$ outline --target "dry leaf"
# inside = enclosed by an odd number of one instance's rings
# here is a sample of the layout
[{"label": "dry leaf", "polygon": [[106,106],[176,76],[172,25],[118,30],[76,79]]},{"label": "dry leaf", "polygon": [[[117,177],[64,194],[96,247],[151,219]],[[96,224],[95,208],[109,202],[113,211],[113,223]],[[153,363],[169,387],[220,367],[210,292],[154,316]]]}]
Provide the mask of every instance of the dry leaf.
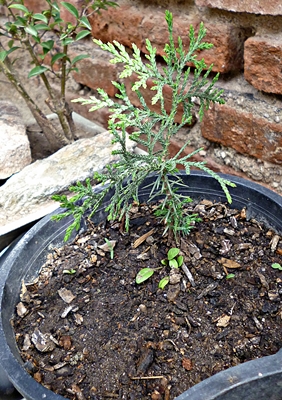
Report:
[{"label": "dry leaf", "polygon": [[240,265],[238,262],[222,257],[219,261],[221,264],[227,268],[232,269],[236,269],[241,267],[241,263]]},{"label": "dry leaf", "polygon": [[187,358],[183,358],[182,361],[182,366],[183,366],[185,370],[190,371],[193,369],[193,365],[192,360]]},{"label": "dry leaf", "polygon": [[58,290],[58,293],[60,297],[61,297],[64,302],[68,303],[68,304],[72,302],[72,301],[75,297],[70,290],[64,289],[66,288],[62,288]]},{"label": "dry leaf", "polygon": [[136,248],[141,244],[150,236],[154,233],[154,229],[151,229],[150,231],[144,234],[135,241],[133,245],[133,248]]},{"label": "dry leaf", "polygon": [[70,350],[72,345],[71,337],[68,335],[62,335],[59,341],[59,345],[65,349],[63,350]]},{"label": "dry leaf", "polygon": [[24,306],[22,302],[21,302],[19,303],[18,303],[16,307],[18,316],[21,317],[22,317],[28,313],[28,311],[26,307]]},{"label": "dry leaf", "polygon": [[232,316],[224,315],[221,317],[220,317],[216,325],[219,327],[227,327],[230,321],[231,317]]},{"label": "dry leaf", "polygon": [[32,335],[31,339],[37,350],[41,352],[46,352],[53,351],[55,347],[56,347],[54,342],[50,339],[50,334],[46,333],[45,334],[41,332],[40,332],[38,328],[36,328]]},{"label": "dry leaf", "polygon": [[28,291],[27,290],[24,280],[22,280],[22,284],[20,296],[21,301],[25,302],[26,303],[30,303],[30,295]]}]

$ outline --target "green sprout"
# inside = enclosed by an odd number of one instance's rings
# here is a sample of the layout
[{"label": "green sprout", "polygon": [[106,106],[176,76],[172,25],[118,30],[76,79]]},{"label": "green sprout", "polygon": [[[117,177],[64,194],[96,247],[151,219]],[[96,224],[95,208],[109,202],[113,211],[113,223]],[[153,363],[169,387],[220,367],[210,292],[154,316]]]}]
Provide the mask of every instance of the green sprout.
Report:
[{"label": "green sprout", "polygon": [[[167,256],[167,258],[162,260],[161,263],[164,266],[168,266],[171,268],[178,268],[182,265],[184,260],[182,255],[179,255],[180,251],[178,248],[172,248],[168,251]],[[136,284],[140,284],[147,280],[153,275],[155,271],[162,268],[163,267],[153,268],[148,267],[141,269],[138,273],[136,277]],[[164,288],[169,282],[169,276],[165,276],[167,277],[162,278],[159,283],[159,288],[164,289]]]},{"label": "green sprout", "polygon": [[67,274],[72,275],[76,273],[76,270],[74,269],[64,269],[63,272],[63,274]]},{"label": "green sprout", "polygon": [[180,249],[176,248],[172,248],[168,251],[167,255],[167,259],[164,259],[160,262],[164,265],[168,265],[172,268],[178,268],[183,264],[183,260],[184,260],[182,255],[179,255],[180,251]]},{"label": "green sprout", "polygon": [[274,263],[270,266],[274,269],[282,270],[282,266],[278,263]]},{"label": "green sprout", "polygon": [[112,261],[114,258],[114,248],[111,242],[106,238],[104,238],[104,239],[107,244],[110,251],[110,257]]}]

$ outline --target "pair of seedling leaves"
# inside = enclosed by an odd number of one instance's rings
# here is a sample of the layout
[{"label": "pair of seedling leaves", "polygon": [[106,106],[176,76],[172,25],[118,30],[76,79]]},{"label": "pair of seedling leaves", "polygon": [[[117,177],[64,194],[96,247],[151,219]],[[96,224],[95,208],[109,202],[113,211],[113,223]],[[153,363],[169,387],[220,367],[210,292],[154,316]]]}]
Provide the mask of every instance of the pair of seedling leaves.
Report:
[{"label": "pair of seedling leaves", "polygon": [[[136,284],[140,284],[147,280],[154,274],[156,270],[162,269],[164,265],[165,266],[169,266],[171,268],[180,268],[183,263],[183,256],[178,254],[181,252],[178,248],[172,248],[168,251],[167,256],[167,258],[162,260],[161,261],[162,266],[156,268],[152,268],[148,267],[141,269],[138,273],[136,277]],[[168,284],[170,279],[169,276],[165,276],[165,277],[161,279],[158,286],[162,289]]]}]

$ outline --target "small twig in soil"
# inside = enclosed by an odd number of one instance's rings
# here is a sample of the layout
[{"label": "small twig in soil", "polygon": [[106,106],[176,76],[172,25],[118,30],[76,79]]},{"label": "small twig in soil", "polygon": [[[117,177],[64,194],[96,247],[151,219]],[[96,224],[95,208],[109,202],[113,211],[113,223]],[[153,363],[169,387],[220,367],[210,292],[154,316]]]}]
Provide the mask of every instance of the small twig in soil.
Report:
[{"label": "small twig in soil", "polygon": [[191,331],[192,328],[190,323],[187,317],[185,317],[185,320],[187,324],[189,329],[188,332],[188,337],[190,335]]},{"label": "small twig in soil", "polygon": [[235,301],[229,312],[229,315],[232,315],[233,313],[234,308],[236,304],[236,303]]},{"label": "small twig in soil", "polygon": [[213,290],[218,286],[219,282],[214,282],[210,284],[195,298],[198,300],[205,296],[211,291]]},{"label": "small twig in soil", "polygon": [[131,377],[132,380],[140,380],[155,379],[161,379],[165,377],[162,375],[160,376],[152,376],[136,377]]},{"label": "small twig in soil", "polygon": [[144,234],[135,241],[133,245],[133,248],[136,248],[142,243],[150,236],[155,232],[155,229],[151,229],[151,230]]},{"label": "small twig in soil", "polygon": [[196,285],[193,277],[190,271],[184,262],[181,267],[182,267],[183,271],[188,279],[192,286],[195,287]]}]

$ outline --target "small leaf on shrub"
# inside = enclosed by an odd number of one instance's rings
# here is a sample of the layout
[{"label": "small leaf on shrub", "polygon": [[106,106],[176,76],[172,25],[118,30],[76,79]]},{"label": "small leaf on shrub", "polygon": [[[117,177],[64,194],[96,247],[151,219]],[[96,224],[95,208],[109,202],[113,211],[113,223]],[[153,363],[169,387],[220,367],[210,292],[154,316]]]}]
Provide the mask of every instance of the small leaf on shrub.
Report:
[{"label": "small leaf on shrub", "polygon": [[82,25],[89,29],[90,30],[91,30],[91,26],[86,16],[84,16],[80,19],[81,25]]},{"label": "small leaf on shrub", "polygon": [[75,40],[77,41],[85,37],[91,33],[87,30],[82,30],[84,31],[80,31],[76,36]]},{"label": "small leaf on shrub", "polygon": [[37,32],[41,30],[51,30],[51,28],[46,24],[37,24],[35,25],[34,26],[34,30],[35,28]]},{"label": "small leaf on shrub", "polygon": [[62,40],[62,44],[64,45],[68,45],[74,42],[75,41],[71,38],[66,38]]},{"label": "small leaf on shrub", "polygon": [[48,21],[48,20],[45,15],[39,13],[35,13],[32,17],[33,19],[42,21],[46,23],[47,25]]},{"label": "small leaf on shrub", "polygon": [[158,287],[161,289],[165,289],[164,288],[169,282],[169,277],[167,276],[162,279],[161,280],[159,283]]},{"label": "small leaf on shrub", "polygon": [[20,4],[13,4],[8,7],[10,8],[17,9],[24,12],[28,14],[30,13],[29,11],[24,5]]},{"label": "small leaf on shrub", "polygon": [[53,40],[50,40],[46,41],[41,43],[41,44],[44,49],[52,50],[50,49],[52,49],[54,45],[54,41]]},{"label": "small leaf on shrub", "polygon": [[282,270],[282,266],[278,263],[274,263],[270,266],[272,266],[272,268]]},{"label": "small leaf on shrub", "polygon": [[75,57],[74,58],[71,62],[71,65],[73,65],[77,62],[81,60],[89,57],[89,55],[85,54],[81,54],[83,55],[79,55]]},{"label": "small leaf on shrub", "polygon": [[61,59],[67,55],[64,53],[58,53],[54,55],[51,60],[51,66],[53,66],[56,61],[60,59]]},{"label": "small leaf on shrub", "polygon": [[43,73],[48,70],[48,68],[43,66],[38,66],[34,68],[29,72],[28,77],[29,78],[39,75]]},{"label": "small leaf on shrub", "polygon": [[8,52],[4,50],[5,51],[1,51],[0,54],[0,61],[2,61],[3,62],[8,54]]},{"label": "small leaf on shrub", "polygon": [[173,259],[169,261],[169,266],[172,268],[178,268],[179,267],[178,263],[176,259]]},{"label": "small leaf on shrub", "polygon": [[61,3],[74,17],[78,19],[79,18],[79,14],[78,11],[75,6],[67,2],[61,2]]},{"label": "small leaf on shrub", "polygon": [[168,260],[172,260],[174,258],[179,254],[180,250],[177,248],[171,248],[168,252],[167,254]]},{"label": "small leaf on shrub", "polygon": [[0,61],[2,61],[3,62],[8,55],[16,50],[20,48],[21,47],[16,46],[11,48],[8,51],[4,50],[0,52]]},{"label": "small leaf on shrub", "polygon": [[34,27],[30,26],[28,26],[24,28],[27,33],[31,35],[36,37],[37,35],[38,37],[38,33],[37,31]]},{"label": "small leaf on shrub", "polygon": [[154,273],[155,272],[154,269],[147,267],[139,271],[136,277],[136,283],[139,284],[145,281],[151,277]]}]

